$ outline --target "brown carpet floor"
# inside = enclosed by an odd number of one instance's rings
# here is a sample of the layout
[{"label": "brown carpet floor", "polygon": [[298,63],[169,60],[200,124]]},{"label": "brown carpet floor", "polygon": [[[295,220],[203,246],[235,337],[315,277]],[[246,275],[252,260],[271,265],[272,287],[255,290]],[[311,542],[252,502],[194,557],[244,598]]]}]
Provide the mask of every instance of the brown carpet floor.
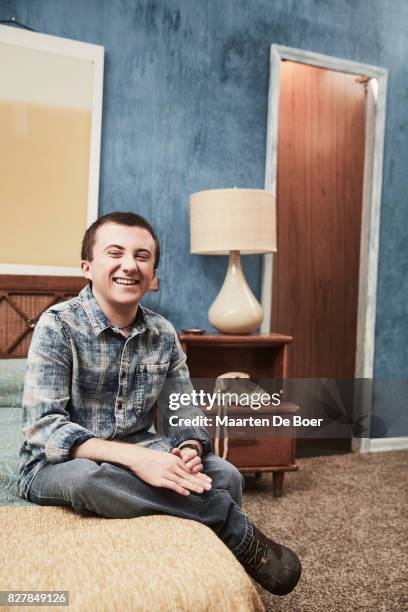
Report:
[{"label": "brown carpet floor", "polygon": [[259,588],[260,595],[267,611],[314,612],[368,611],[373,612],[408,612],[408,450],[364,455],[352,454],[302,459],[298,460],[300,471],[285,475],[284,494],[279,500],[272,497],[271,475],[264,474],[260,481],[248,476],[244,503],[244,507],[250,518],[269,536],[293,548],[300,556],[303,567],[302,577],[296,589],[288,596],[281,598],[273,596]]}]

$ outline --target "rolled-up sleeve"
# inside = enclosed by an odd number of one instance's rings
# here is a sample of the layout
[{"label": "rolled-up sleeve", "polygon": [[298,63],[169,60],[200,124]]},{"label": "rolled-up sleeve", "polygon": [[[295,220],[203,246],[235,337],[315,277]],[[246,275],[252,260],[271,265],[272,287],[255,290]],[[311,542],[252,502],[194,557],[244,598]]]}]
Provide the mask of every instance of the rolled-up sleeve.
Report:
[{"label": "rolled-up sleeve", "polygon": [[207,429],[200,426],[170,426],[170,417],[177,415],[178,420],[185,419],[192,419],[195,417],[203,417],[204,414],[200,407],[191,403],[187,406],[182,406],[175,412],[171,411],[169,405],[169,398],[172,393],[178,395],[187,394],[191,397],[194,390],[186,363],[186,356],[182,349],[176,333],[174,331],[174,340],[169,369],[167,373],[167,377],[160,396],[158,399],[159,422],[164,433],[171,438],[171,448],[176,448],[183,442],[189,440],[199,440],[203,445],[204,452],[211,451],[211,439]]},{"label": "rolled-up sleeve", "polygon": [[26,437],[26,441],[33,453],[38,455],[43,454],[46,460],[52,463],[62,462],[70,458],[70,452],[74,444],[93,438],[94,434],[80,425],[70,421],[69,407],[72,369],[72,354],[69,336],[58,317],[55,313],[46,312],[40,318],[35,328],[28,355],[23,401],[23,430]]}]

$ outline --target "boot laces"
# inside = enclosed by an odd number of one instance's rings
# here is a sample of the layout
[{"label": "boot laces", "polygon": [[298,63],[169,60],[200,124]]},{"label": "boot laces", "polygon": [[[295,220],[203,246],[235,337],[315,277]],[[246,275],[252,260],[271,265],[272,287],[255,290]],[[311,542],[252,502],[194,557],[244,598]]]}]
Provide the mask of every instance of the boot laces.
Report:
[{"label": "boot laces", "polygon": [[243,555],[243,560],[248,566],[258,570],[264,562],[265,562],[268,548],[268,544],[261,544],[260,540],[252,536],[251,541],[244,556]]}]

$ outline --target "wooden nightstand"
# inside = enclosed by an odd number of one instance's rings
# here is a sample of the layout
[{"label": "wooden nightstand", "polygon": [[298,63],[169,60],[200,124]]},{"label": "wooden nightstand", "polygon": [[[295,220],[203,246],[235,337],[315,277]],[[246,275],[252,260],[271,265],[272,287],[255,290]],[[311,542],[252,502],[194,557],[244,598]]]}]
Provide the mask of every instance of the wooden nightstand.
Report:
[{"label": "wooden nightstand", "polygon": [[[252,379],[276,379],[276,388],[281,389],[287,375],[288,345],[293,341],[292,337],[278,334],[258,335],[197,335],[183,334],[179,336],[182,347],[187,356],[187,364],[192,378],[214,379],[226,372],[235,371],[248,373]],[[250,434],[243,438],[229,436],[227,459],[243,473],[251,472],[258,474],[265,472],[273,472],[273,488],[275,496],[281,494],[285,471],[296,471],[298,467],[295,462],[295,437],[292,425],[275,434],[251,428]],[[279,407],[260,408],[256,413],[257,417],[274,414],[289,417],[298,410],[296,406],[283,400]],[[252,411],[247,408],[230,406],[228,410],[228,415],[241,415]]]}]

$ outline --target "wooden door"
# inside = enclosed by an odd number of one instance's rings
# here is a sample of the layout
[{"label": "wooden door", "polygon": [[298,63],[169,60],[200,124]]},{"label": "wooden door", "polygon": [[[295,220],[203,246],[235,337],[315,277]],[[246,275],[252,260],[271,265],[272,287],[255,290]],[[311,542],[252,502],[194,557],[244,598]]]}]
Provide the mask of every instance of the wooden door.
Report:
[{"label": "wooden door", "polygon": [[293,350],[289,362],[289,376],[300,378],[328,377],[345,379],[354,377],[356,342],[359,260],[364,160],[365,92],[364,82],[356,76],[287,61],[281,62],[277,188],[278,252],[274,259],[272,313],[272,330],[294,336]]}]

